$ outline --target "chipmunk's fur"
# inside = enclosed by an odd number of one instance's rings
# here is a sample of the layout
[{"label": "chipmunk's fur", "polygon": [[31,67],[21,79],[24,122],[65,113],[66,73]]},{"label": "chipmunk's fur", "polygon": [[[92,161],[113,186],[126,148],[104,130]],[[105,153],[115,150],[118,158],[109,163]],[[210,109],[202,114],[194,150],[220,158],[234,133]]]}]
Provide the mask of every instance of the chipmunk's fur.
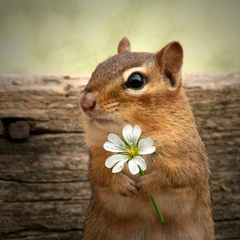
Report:
[{"label": "chipmunk's fur", "polygon": [[[181,45],[177,42],[171,42],[160,51],[155,54],[130,51],[130,43],[127,38],[123,38],[118,45],[118,54],[99,64],[93,74],[82,94],[80,102],[82,110],[82,116],[86,139],[90,154],[89,174],[92,187],[92,197],[87,213],[83,236],[83,240],[215,240],[211,208],[209,185],[209,169],[205,149],[197,131],[194,119],[182,86],[182,79],[181,70],[183,58],[183,51]],[[142,129],[142,137],[152,137],[157,151],[145,157],[147,168],[143,176],[132,175],[126,165],[122,172],[114,173],[105,166],[105,160],[113,154],[103,149],[103,145],[109,133],[114,133],[120,136],[123,128],[126,124],[139,125]],[[128,87],[126,83],[132,73],[138,73],[145,77],[146,83],[140,90]],[[150,199],[150,194],[154,195],[165,219],[165,223],[161,225]]]}]

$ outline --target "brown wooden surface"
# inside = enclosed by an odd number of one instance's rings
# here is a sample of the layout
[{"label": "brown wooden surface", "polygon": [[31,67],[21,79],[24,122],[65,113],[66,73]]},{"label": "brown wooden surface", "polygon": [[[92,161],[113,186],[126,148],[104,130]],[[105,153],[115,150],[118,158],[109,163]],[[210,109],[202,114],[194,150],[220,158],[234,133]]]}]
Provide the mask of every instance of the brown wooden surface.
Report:
[{"label": "brown wooden surface", "polygon": [[[89,78],[89,75],[0,75],[0,239],[6,240],[13,239],[33,240],[62,239],[71,240],[80,239],[84,220],[84,216],[89,200],[90,192],[87,174],[88,158],[80,120],[79,101],[78,97],[80,90],[86,83]],[[240,107],[240,73],[215,73],[213,74],[184,74],[184,85],[191,102],[200,133],[207,148],[212,175],[211,180],[214,218],[217,239],[240,239]],[[27,129],[30,125],[30,135]]]}]

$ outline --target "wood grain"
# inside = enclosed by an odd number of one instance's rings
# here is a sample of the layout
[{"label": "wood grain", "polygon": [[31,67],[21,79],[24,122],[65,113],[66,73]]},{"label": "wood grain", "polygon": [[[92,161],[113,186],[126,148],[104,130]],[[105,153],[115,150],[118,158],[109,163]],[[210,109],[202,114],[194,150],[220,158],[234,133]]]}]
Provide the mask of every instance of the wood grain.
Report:
[{"label": "wood grain", "polygon": [[[87,170],[88,166],[88,156],[80,119],[79,102],[79,93],[90,77],[89,75],[0,75],[0,238],[4,240],[17,239],[44,240],[67,239],[71,240],[80,239],[83,225],[85,212],[89,202],[90,192]],[[240,239],[240,103],[240,73],[207,73],[205,74],[184,74],[184,86],[192,106],[200,134],[206,146],[210,162],[213,211],[217,239]],[[30,133],[26,134],[26,125],[30,125]]]}]

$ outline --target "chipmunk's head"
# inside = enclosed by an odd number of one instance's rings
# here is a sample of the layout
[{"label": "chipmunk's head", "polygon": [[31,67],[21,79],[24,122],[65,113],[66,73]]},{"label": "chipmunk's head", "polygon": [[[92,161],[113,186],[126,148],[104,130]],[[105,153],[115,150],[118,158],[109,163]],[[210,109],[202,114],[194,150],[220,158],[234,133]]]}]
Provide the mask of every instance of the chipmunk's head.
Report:
[{"label": "chipmunk's head", "polygon": [[117,133],[122,130],[123,126],[129,123],[133,125],[138,124],[144,129],[144,125],[158,123],[162,121],[161,116],[166,110],[178,97],[181,87],[181,70],[183,59],[183,51],[181,45],[177,42],[172,42],[167,45],[161,50],[155,54],[140,52],[131,52],[131,46],[128,38],[124,38],[119,42],[118,49],[118,53],[99,64],[93,73],[81,96],[80,103],[83,113],[83,121],[86,126],[94,130],[108,133],[113,132]]}]

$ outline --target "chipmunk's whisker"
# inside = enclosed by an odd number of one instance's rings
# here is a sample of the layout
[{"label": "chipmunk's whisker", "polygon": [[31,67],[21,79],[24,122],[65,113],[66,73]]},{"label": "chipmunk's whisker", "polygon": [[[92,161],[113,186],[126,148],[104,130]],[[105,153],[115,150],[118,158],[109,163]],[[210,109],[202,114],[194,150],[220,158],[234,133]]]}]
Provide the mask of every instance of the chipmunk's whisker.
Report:
[{"label": "chipmunk's whisker", "polygon": [[73,108],[67,111],[69,112],[66,113],[71,114],[76,112],[76,111],[80,112],[80,108],[81,107],[77,106]]},{"label": "chipmunk's whisker", "polygon": [[75,115],[72,123],[71,126],[72,130],[76,125],[79,120],[80,122],[80,118],[81,114],[80,111],[78,111],[80,112]]}]

